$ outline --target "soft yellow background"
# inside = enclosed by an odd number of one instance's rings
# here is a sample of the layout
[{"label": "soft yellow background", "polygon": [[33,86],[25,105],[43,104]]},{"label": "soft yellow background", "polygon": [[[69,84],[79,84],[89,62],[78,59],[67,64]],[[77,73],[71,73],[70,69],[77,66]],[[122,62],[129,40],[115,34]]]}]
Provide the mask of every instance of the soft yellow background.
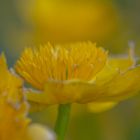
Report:
[{"label": "soft yellow background", "polygon": [[[139,15],[140,11],[140,0],[76,0],[78,1],[70,0],[67,1],[61,0],[6,0],[4,1],[0,1],[0,46],[0,50],[5,52],[10,66],[13,65],[23,49],[27,46],[35,47],[41,44],[44,44],[49,41],[53,44],[61,43],[65,43],[90,40],[97,43],[100,46],[104,47],[109,50],[111,54],[122,54],[127,53],[130,43],[136,46],[136,55],[140,56],[140,19]],[[69,139],[78,140],[94,140],[92,139],[101,140],[139,140],[140,136],[139,132],[140,128],[140,97],[137,96],[120,104],[111,110],[100,114],[96,114],[89,112],[84,105],[73,105],[73,109],[71,119],[69,130]],[[56,106],[54,106],[39,112],[30,114],[34,121],[44,123],[51,127],[53,127],[56,115]]]}]

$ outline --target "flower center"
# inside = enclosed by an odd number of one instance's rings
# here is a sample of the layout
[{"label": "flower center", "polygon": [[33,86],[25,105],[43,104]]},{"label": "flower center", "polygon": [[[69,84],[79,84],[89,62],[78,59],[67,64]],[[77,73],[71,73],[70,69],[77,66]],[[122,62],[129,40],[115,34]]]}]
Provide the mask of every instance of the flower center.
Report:
[{"label": "flower center", "polygon": [[25,49],[20,59],[17,63],[15,67],[17,72],[26,80],[31,84],[37,88],[42,89],[45,83],[50,80],[62,80],[60,81],[67,80],[76,79],[85,80],[87,81],[93,79],[98,72],[103,68],[106,62],[107,56],[107,52],[105,51],[101,48],[97,48],[95,44],[89,42],[87,43],[79,43],[61,46],[53,46],[49,44],[45,46],[41,46],[35,49],[29,48]]}]

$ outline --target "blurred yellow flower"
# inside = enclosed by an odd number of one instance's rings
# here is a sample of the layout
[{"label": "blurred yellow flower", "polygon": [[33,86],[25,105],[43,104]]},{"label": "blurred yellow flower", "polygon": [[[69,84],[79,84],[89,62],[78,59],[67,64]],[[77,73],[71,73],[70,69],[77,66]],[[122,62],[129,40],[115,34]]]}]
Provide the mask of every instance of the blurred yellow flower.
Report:
[{"label": "blurred yellow flower", "polygon": [[19,14],[20,12],[22,18],[29,24],[30,24],[34,27],[33,40],[38,43],[43,42],[41,43],[45,43],[48,41],[59,43],[74,41],[85,40],[89,39],[93,41],[97,40],[101,41],[101,40],[105,41],[109,39],[114,35],[118,34],[118,29],[120,26],[120,18],[115,7],[111,1],[108,1],[104,2],[96,0],[92,1],[77,1],[45,0],[41,0],[33,1],[29,0],[28,3],[28,7],[26,2],[24,1],[20,1],[18,2],[19,6]]},{"label": "blurred yellow flower", "polygon": [[16,71],[28,82],[34,87],[40,91],[36,92],[28,89],[27,92],[28,100],[35,103],[42,104],[61,104],[77,102],[78,103],[101,102],[117,102],[132,96],[140,90],[140,86],[136,83],[140,80],[140,76],[139,74],[140,70],[140,66],[134,67],[134,61],[130,58],[125,58],[107,59],[107,52],[101,48],[97,48],[96,45],[90,42],[79,43],[71,44],[63,46],[57,45],[58,46],[53,46],[49,44],[45,46],[42,46],[36,49],[26,48],[21,57],[18,61],[15,66]]},{"label": "blurred yellow flower", "polygon": [[[41,131],[34,131],[34,134],[32,133],[32,129],[35,130],[33,126],[29,124],[30,122],[30,118],[29,120],[26,116],[28,112],[28,105],[25,99],[22,89],[22,80],[18,77],[13,74],[8,70],[5,57],[3,56],[5,55],[1,55],[0,58],[0,103],[0,140],[37,140],[35,137],[35,135],[38,135],[38,139],[40,134],[40,136],[41,140],[49,140],[48,136],[48,130],[37,124],[35,127],[39,129]],[[37,132],[38,134],[35,133]]]}]

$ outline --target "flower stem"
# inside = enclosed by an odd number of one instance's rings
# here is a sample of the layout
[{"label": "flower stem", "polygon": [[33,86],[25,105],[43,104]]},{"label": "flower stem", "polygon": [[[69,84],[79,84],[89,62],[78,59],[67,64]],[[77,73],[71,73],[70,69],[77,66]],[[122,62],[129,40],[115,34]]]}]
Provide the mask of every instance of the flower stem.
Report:
[{"label": "flower stem", "polygon": [[55,126],[55,131],[57,135],[57,140],[64,140],[68,125],[68,123],[70,115],[71,104],[60,104],[58,110],[58,114]]}]

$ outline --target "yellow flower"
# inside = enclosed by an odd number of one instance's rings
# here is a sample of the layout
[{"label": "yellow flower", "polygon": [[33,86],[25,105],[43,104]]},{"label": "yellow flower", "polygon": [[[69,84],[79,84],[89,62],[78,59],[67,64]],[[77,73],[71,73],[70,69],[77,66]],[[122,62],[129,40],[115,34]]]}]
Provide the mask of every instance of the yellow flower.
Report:
[{"label": "yellow flower", "polygon": [[[0,102],[0,140],[38,140],[33,137],[37,134],[35,132],[38,132],[38,137],[43,138],[42,140],[49,140],[47,136],[48,133],[46,129],[39,125],[35,125],[33,128],[33,123],[32,125],[28,124],[30,123],[30,118],[29,120],[26,116],[28,112],[28,105],[25,99],[22,89],[22,85],[23,83],[21,79],[10,72],[7,67],[6,60],[3,54],[0,57]],[[34,131],[34,132],[35,134],[33,136],[32,130],[38,130],[34,128],[37,128],[41,131]]]},{"label": "yellow flower", "polygon": [[136,83],[140,80],[140,67],[134,67],[134,63],[131,57],[125,58],[107,59],[107,52],[101,48],[97,48],[96,45],[90,42],[85,43],[79,43],[62,46],[59,45],[53,46],[49,44],[45,46],[42,46],[36,49],[26,48],[21,57],[18,61],[15,67],[16,70],[27,82],[40,91],[36,92],[31,90],[27,90],[28,100],[34,103],[43,104],[61,104],[77,102],[77,103],[81,103],[100,102],[98,103],[107,102],[111,102],[115,103],[134,95],[140,90],[140,86]]},{"label": "yellow flower", "polygon": [[30,20],[32,20],[31,23],[36,23],[34,24],[35,28],[35,40],[37,40],[43,42],[47,40],[45,39],[57,42],[63,42],[72,41],[90,38],[90,39],[97,40],[101,39],[102,40],[106,40],[116,33],[115,31],[119,28],[120,25],[119,20],[116,9],[115,8],[111,3],[111,2],[102,3],[98,1],[90,2],[84,2],[82,1],[78,3],[79,2],[68,2],[45,0],[38,0],[34,5],[33,10],[34,12],[31,17]]}]

